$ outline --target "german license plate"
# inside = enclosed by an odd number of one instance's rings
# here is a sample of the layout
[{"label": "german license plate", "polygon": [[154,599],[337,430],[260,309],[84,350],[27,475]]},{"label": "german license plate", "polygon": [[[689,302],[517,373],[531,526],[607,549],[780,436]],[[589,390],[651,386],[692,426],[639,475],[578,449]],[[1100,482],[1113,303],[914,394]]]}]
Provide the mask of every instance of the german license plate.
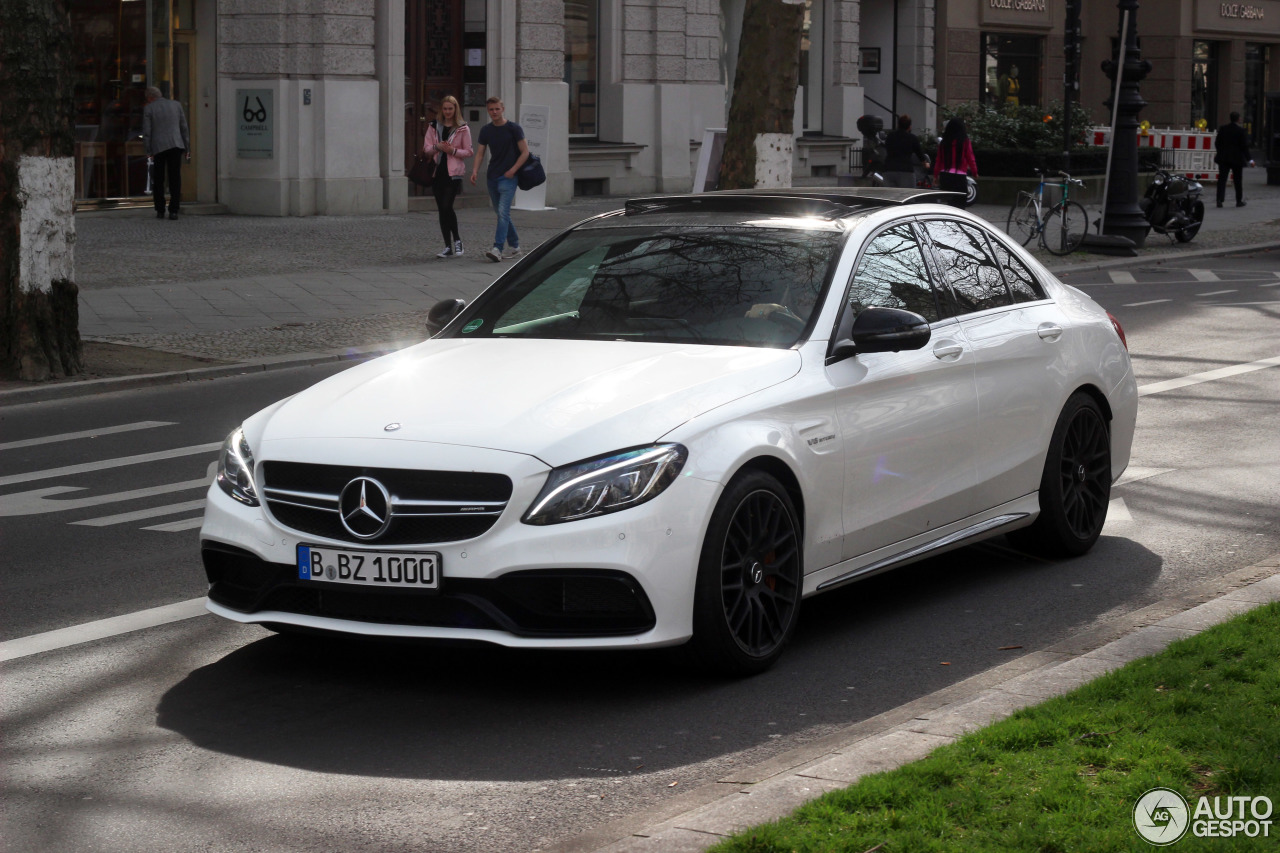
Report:
[{"label": "german license plate", "polygon": [[369,586],[426,589],[438,589],[442,557],[436,552],[397,553],[344,550],[298,544],[297,549],[297,561],[298,577],[302,580],[320,580]]}]

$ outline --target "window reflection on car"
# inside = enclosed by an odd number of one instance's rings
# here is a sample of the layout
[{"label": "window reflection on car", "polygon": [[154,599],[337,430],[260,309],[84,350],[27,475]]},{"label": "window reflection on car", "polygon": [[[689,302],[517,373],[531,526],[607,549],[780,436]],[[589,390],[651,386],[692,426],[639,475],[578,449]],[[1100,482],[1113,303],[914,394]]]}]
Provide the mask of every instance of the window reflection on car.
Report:
[{"label": "window reflection on car", "polygon": [[839,245],[840,232],[819,230],[804,232],[801,240],[794,229],[745,228],[643,229],[634,228],[573,233],[531,264],[494,297],[477,304],[457,333],[461,337],[515,336],[536,338],[607,339],[776,347],[795,345],[814,312]]}]

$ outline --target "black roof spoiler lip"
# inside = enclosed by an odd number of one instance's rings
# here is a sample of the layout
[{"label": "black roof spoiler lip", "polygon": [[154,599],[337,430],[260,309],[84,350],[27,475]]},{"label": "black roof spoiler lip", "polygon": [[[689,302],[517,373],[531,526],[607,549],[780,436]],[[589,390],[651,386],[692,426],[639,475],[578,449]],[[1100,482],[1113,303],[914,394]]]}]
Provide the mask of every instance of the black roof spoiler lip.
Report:
[{"label": "black roof spoiler lip", "polygon": [[699,210],[725,212],[766,212],[778,215],[792,214],[817,215],[826,218],[839,218],[857,210],[925,203],[948,203],[961,194],[942,190],[875,187],[807,187],[799,188],[726,190],[709,192],[632,198],[625,203],[626,216],[665,212]]}]

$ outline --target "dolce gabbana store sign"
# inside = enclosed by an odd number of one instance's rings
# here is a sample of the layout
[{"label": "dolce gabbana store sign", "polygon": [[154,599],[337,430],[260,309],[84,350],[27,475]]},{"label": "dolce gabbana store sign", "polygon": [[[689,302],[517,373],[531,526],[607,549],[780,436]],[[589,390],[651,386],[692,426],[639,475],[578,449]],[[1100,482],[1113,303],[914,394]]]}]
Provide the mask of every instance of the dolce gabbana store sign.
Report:
[{"label": "dolce gabbana store sign", "polygon": [[985,27],[1050,29],[1061,14],[1056,10],[1062,0],[980,0],[981,23]]},{"label": "dolce gabbana store sign", "polygon": [[1195,28],[1198,33],[1218,32],[1256,36],[1267,35],[1280,36],[1280,0],[1250,0],[1246,2],[1224,2],[1220,0],[1197,0],[1195,22]]}]

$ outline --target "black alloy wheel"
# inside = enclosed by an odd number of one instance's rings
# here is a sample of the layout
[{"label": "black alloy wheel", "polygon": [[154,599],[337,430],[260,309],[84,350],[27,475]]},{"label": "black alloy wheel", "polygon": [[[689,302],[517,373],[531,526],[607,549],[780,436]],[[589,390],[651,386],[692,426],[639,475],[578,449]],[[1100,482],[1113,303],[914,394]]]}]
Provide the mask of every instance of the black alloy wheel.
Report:
[{"label": "black alloy wheel", "polygon": [[1039,492],[1040,514],[1034,524],[1010,534],[1010,539],[1021,549],[1052,556],[1078,556],[1088,551],[1098,539],[1106,519],[1112,481],[1109,427],[1096,401],[1088,393],[1078,392],[1069,399],[1056,424],[1047,456]]},{"label": "black alloy wheel", "polygon": [[694,631],[691,649],[702,664],[724,674],[747,675],[764,671],[776,661],[795,628],[801,595],[802,539],[797,515],[790,497],[776,479],[760,471],[746,471],[732,480],[714,511],[702,549],[695,596]]}]

